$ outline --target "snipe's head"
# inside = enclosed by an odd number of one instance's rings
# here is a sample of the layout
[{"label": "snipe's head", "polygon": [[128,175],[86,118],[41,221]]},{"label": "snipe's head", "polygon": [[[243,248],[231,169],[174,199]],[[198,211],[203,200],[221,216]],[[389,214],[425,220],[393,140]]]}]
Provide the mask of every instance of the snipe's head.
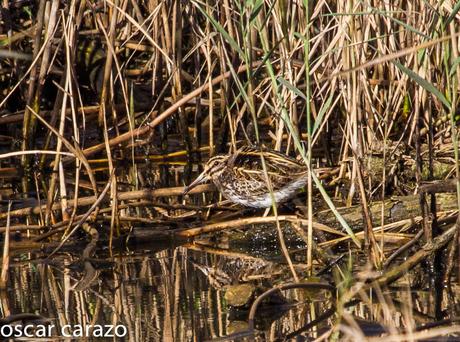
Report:
[{"label": "snipe's head", "polygon": [[198,185],[205,182],[209,180],[217,179],[225,170],[227,166],[227,161],[230,157],[226,155],[219,155],[213,157],[209,159],[204,168],[204,170],[190,185],[186,186],[183,192],[184,195],[188,193],[192,189]]}]

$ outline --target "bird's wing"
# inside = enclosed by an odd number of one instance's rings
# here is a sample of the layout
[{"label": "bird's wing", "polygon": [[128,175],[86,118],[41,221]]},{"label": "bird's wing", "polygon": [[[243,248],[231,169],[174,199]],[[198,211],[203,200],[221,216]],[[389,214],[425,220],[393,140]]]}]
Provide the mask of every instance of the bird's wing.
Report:
[{"label": "bird's wing", "polygon": [[294,159],[281,153],[271,150],[267,150],[250,147],[244,147],[236,152],[231,161],[232,165],[231,169],[236,173],[238,178],[250,180],[255,184],[266,184],[266,176],[264,172],[261,157],[263,155],[268,175],[274,191],[301,177],[305,177],[307,173],[307,169],[305,165]]}]

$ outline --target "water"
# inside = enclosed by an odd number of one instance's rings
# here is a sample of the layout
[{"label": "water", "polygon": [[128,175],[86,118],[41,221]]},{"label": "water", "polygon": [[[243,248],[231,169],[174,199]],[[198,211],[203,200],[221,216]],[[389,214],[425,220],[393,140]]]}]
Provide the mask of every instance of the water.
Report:
[{"label": "water", "polygon": [[[264,226],[229,236],[220,241],[214,239],[176,246],[162,242],[114,248],[112,255],[107,248],[100,248],[90,261],[91,268],[80,259],[81,247],[62,251],[49,260],[43,259],[43,255],[20,254],[15,256],[11,264],[7,291],[1,293],[2,317],[26,313],[38,315],[22,324],[53,325],[53,337],[74,334],[76,339],[84,335],[89,341],[113,340],[113,337],[94,337],[97,328],[107,335],[110,326],[127,335],[115,340],[144,341],[204,341],[248,330],[248,312],[253,301],[242,307],[231,306],[225,292],[239,284],[249,284],[255,288],[255,297],[260,296],[265,290],[291,282],[291,275],[277,249],[276,236],[264,234],[269,229]],[[329,311],[336,301],[327,290],[300,289],[284,291],[266,301],[258,308],[255,323],[256,340],[281,340],[288,335],[305,341],[326,334],[333,336],[331,328],[336,327],[342,341],[353,341],[356,336],[377,335],[383,332],[395,334],[409,330],[415,331],[428,324],[439,321],[442,317],[436,317],[436,312],[444,312],[445,317],[454,316],[458,301],[455,288],[445,292],[438,303],[435,290],[424,286],[410,290],[408,285],[415,285],[414,273],[405,277],[396,284],[400,287],[361,292],[341,309],[341,317]],[[287,234],[287,240],[297,272],[305,282],[306,273],[303,259],[305,252],[301,243]],[[339,264],[342,274],[335,280],[341,287],[345,286],[348,271],[358,272],[347,268],[348,262],[345,260]],[[330,272],[319,278],[309,279],[310,282],[332,283],[334,275]],[[353,254],[354,263],[365,260],[358,254]],[[307,324],[319,319],[312,329],[304,329]],[[95,327],[85,335],[88,325]],[[317,265],[314,270],[319,270],[324,265]]]},{"label": "water", "polygon": [[[159,250],[163,245],[152,245],[147,249],[144,245],[140,248],[122,251],[109,255],[107,250],[97,252],[91,263],[94,269],[89,276],[78,256],[81,251],[68,251],[49,260],[42,259],[28,260],[31,256],[27,254],[21,255],[11,264],[8,288],[2,295],[3,316],[21,313],[33,313],[49,319],[56,332],[62,332],[62,327],[69,325],[78,333],[80,328],[89,325],[114,326],[121,325],[126,328],[127,335],[124,339],[134,341],[202,341],[222,336],[247,328],[248,308],[232,308],[226,304],[225,293],[227,288],[237,283],[250,283],[256,286],[258,293],[273,286],[272,279],[281,279],[289,275],[286,266],[244,252],[241,243],[235,252],[218,247],[192,244]],[[256,327],[273,337],[282,335],[295,327],[288,324],[293,318],[288,309],[301,312],[305,310],[305,305],[318,305],[319,301],[296,298],[294,291],[290,291],[280,297],[286,300],[283,306],[274,302],[275,314],[262,305],[260,318],[256,319]],[[304,321],[309,315],[305,315],[299,322]],[[266,311],[269,317],[262,317]],[[276,324],[272,322],[282,317]],[[275,254],[273,259],[280,259]]]}]

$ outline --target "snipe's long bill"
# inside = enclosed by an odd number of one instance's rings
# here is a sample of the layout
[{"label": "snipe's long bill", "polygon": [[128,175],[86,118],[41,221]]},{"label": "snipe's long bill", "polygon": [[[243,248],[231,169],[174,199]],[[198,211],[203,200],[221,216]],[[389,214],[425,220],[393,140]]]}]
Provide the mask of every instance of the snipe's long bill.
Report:
[{"label": "snipe's long bill", "polygon": [[204,168],[203,172],[188,186],[184,190],[185,195],[193,188],[199,184],[211,180],[223,196],[232,202],[247,206],[259,208],[266,208],[272,206],[272,198],[267,181],[266,175],[263,169],[262,156],[264,161],[276,204],[283,202],[294,196],[296,190],[307,184],[307,166],[295,159],[273,150],[263,148],[243,147],[232,154],[226,155],[218,155],[209,159]]}]

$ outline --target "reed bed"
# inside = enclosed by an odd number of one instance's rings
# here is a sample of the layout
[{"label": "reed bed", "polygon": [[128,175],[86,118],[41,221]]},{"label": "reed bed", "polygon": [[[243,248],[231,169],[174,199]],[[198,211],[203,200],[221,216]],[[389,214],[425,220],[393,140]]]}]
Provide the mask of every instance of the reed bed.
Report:
[{"label": "reed bed", "polygon": [[[3,1],[0,21],[0,232],[5,233],[1,285],[8,286],[7,271],[11,252],[44,249],[49,257],[85,237],[91,241],[82,252],[87,259],[94,255],[96,241],[111,248],[140,227],[148,227],[148,239],[187,238],[269,221],[276,223],[282,248],[294,281],[315,273],[345,247],[362,255],[369,268],[383,272],[378,277],[368,274],[362,284],[384,288],[424,261],[427,273],[445,285],[451,283],[458,262],[460,181],[458,142],[458,90],[460,74],[459,37],[460,3],[451,0],[381,1],[284,1],[216,1],[128,0],[80,1]],[[265,146],[302,159],[310,170],[306,189],[293,200],[295,209],[273,207],[271,216],[232,205],[220,198],[211,184],[200,185],[184,197],[182,191],[209,157],[232,152],[245,145]],[[281,228],[287,221],[306,244],[302,270],[290,259]],[[345,313],[340,312],[352,328],[336,325],[323,338],[357,336],[359,329]],[[405,331],[391,331],[392,337],[415,339],[414,325],[407,325]],[[342,298],[364,297],[349,286],[341,291]],[[400,255],[409,255],[408,260],[389,267]],[[13,232],[21,237],[19,242],[11,240]],[[444,333],[457,334],[457,325]],[[445,193],[458,194],[444,200]]]}]

